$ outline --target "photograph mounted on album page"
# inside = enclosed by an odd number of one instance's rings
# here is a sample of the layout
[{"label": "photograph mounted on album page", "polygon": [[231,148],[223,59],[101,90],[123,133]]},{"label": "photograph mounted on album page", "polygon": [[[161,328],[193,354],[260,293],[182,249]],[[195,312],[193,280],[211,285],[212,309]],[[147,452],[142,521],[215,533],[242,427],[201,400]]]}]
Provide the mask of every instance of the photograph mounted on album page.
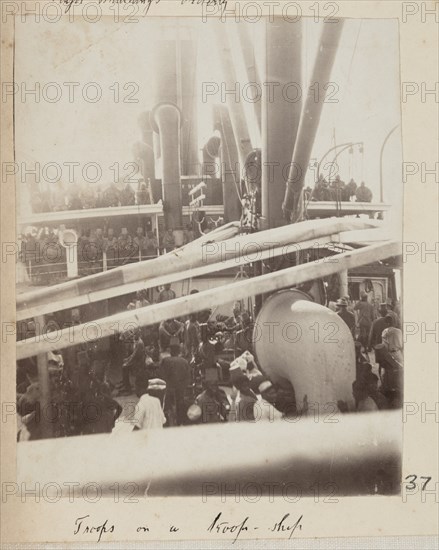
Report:
[{"label": "photograph mounted on album page", "polygon": [[2,260],[1,267],[2,545],[65,544],[69,547],[206,540],[211,545],[244,545],[255,539],[291,546],[316,538],[438,536],[439,488],[438,453],[438,257],[438,2],[390,2],[267,2],[220,0],[46,0],[2,2],[1,198]]}]

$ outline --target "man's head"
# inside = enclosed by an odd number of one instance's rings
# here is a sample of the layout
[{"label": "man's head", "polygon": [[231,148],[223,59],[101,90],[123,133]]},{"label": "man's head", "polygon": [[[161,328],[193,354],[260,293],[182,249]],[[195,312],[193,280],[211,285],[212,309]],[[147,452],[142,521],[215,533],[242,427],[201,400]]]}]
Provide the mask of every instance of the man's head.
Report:
[{"label": "man's head", "polygon": [[138,227],[136,231],[137,236],[141,237],[142,235],[143,237],[143,229],[142,227]]},{"label": "man's head", "polygon": [[367,293],[363,292],[362,292],[360,297],[361,301],[366,302],[368,298]]},{"label": "man's head", "polygon": [[385,318],[385,323],[386,327],[392,327],[393,325],[393,320],[392,316],[388,315],[386,315]]},{"label": "man's head", "polygon": [[164,285],[164,289],[168,291],[171,289],[171,285],[172,284],[168,283]]},{"label": "man's head", "polygon": [[72,321],[76,321],[80,322],[80,310],[77,308],[73,308],[71,311],[71,315]]},{"label": "man's head", "polygon": [[346,299],[344,298],[340,298],[336,303],[337,308],[341,310],[346,310],[348,303]]},{"label": "man's head", "polygon": [[248,368],[254,368],[255,366],[254,360],[254,356],[247,350],[241,354],[240,358],[244,359],[247,363]]},{"label": "man's head", "polygon": [[379,312],[381,316],[382,317],[386,317],[388,312],[387,305],[386,303],[381,303],[379,307]]},{"label": "man's head", "polygon": [[158,363],[160,360],[160,352],[157,348],[153,348],[150,353],[152,360],[156,363]]}]

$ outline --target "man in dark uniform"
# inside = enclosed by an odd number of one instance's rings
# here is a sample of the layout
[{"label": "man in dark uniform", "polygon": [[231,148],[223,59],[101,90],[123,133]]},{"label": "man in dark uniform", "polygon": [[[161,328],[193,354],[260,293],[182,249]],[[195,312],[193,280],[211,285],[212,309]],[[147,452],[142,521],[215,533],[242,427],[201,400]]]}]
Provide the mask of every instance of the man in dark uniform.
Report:
[{"label": "man in dark uniform", "polygon": [[367,187],[366,186],[364,182],[361,182],[361,186],[357,188],[356,193],[356,197],[357,201],[362,202],[371,202],[373,197],[372,191]]},{"label": "man in dark uniform", "polygon": [[190,366],[186,359],[180,356],[180,345],[170,345],[170,357],[166,357],[162,359],[161,366],[162,372],[167,385],[167,397],[169,409],[175,406],[176,419],[175,420],[177,425],[183,425],[186,421],[186,412],[187,408],[185,404],[185,392],[187,387],[190,383],[191,377]]},{"label": "man in dark uniform", "polygon": [[136,328],[129,337],[133,339],[132,352],[124,360],[122,366],[122,376],[123,388],[119,395],[130,395],[132,391],[130,380],[130,373],[136,374],[144,368],[145,356],[145,349],[144,344],[140,336],[140,330]]}]

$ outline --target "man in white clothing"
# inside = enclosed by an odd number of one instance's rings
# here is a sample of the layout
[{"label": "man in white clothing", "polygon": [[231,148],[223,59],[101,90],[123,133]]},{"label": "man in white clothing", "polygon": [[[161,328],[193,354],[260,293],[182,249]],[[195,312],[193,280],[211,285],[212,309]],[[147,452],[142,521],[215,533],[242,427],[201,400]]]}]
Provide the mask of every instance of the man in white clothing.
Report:
[{"label": "man in white clothing", "polygon": [[155,429],[161,429],[166,422],[166,418],[163,411],[160,400],[146,393],[141,396],[141,397],[136,407],[134,422],[135,420],[135,425],[134,429],[144,430]]},{"label": "man in white clothing", "polygon": [[382,342],[392,357],[402,366],[404,361],[403,358],[403,338],[402,331],[394,326],[393,318],[389,314],[385,318],[385,324],[386,328],[382,331]]}]

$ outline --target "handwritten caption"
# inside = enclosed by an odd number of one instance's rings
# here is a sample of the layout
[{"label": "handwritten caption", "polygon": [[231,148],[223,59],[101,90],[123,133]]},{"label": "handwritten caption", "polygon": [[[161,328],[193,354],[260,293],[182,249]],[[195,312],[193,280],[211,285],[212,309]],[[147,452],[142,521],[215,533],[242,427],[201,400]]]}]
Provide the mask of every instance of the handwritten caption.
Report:
[{"label": "handwritten caption", "polygon": [[[100,4],[131,6],[138,9],[140,5],[143,8],[142,15],[147,15],[153,5],[160,4],[162,0],[97,0],[97,5],[102,5]],[[226,8],[228,0],[180,0],[180,5],[196,5],[206,7],[213,7],[211,6]],[[76,7],[84,5],[84,0],[52,0],[64,6],[65,13],[68,13]]]},{"label": "handwritten caption", "polygon": [[[286,539],[291,539],[295,532],[302,530],[302,526],[303,514],[298,517],[292,517],[289,512],[277,519],[264,525],[254,523],[248,515],[239,521],[224,519],[222,512],[219,512],[207,527],[201,527],[202,531],[213,534],[224,535],[224,538],[231,538],[234,544],[244,532],[248,534],[258,531],[261,533],[267,532],[283,534]],[[74,536],[94,535],[99,543],[106,534],[113,534],[117,532],[117,525],[111,522],[107,519],[102,522],[96,522],[88,515],[77,517],[74,523]],[[153,527],[145,523],[134,528],[137,533],[149,533],[153,534]],[[177,533],[181,530],[179,526],[169,524],[168,533]]]}]

